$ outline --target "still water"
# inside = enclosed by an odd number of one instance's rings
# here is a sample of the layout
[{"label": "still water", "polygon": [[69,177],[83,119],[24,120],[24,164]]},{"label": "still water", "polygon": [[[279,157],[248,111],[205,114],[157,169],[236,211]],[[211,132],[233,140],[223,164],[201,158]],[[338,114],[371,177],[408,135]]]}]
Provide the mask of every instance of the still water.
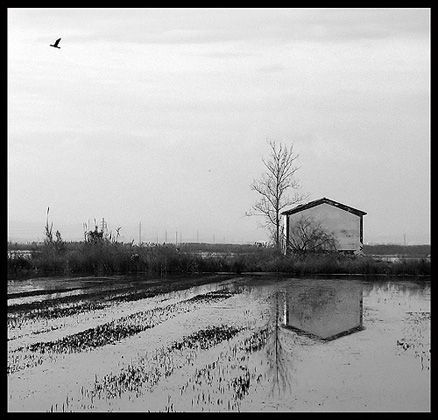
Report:
[{"label": "still water", "polygon": [[314,337],[326,340],[332,340],[357,331],[363,328],[363,285],[349,281],[340,281],[336,282],[295,282],[291,285],[285,287],[284,309],[285,313],[283,326],[290,328],[298,333],[304,333]]},{"label": "still water", "polygon": [[[295,280],[279,286],[279,292],[283,297],[280,304],[284,310],[279,339],[283,362],[281,366],[289,380],[288,386],[280,389],[278,402],[266,402],[266,408],[314,411],[429,411],[430,405],[430,284],[406,282],[371,282],[352,280]],[[284,398],[291,398],[287,404]]]},{"label": "still water", "polygon": [[[76,279],[59,281],[53,294],[53,280],[47,290],[39,283],[40,295],[33,295],[30,286],[24,289],[27,294],[21,298],[11,284],[8,314],[8,366],[9,410],[64,411],[430,411],[430,281],[370,281],[355,279],[295,279],[244,276],[178,290],[162,290],[154,296],[143,296],[141,286],[150,289],[151,285],[126,278],[119,297],[115,294],[116,286],[108,287],[108,279],[95,278],[84,286]],[[19,310],[20,298],[26,310]],[[99,291],[98,300],[90,300]]]},{"label": "still water", "polygon": [[294,279],[272,285],[279,316],[276,349],[271,354],[276,364],[270,385],[265,390],[270,399],[262,394],[247,400],[240,408],[244,410],[303,411],[428,411],[430,407],[430,283],[420,283],[396,281],[371,282],[356,280],[300,280]]}]

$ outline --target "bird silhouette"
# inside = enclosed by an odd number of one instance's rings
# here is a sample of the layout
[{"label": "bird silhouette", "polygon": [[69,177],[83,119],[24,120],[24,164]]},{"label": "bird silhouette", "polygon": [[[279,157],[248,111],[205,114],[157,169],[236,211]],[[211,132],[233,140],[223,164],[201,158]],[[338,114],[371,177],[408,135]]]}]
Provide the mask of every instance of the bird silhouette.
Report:
[{"label": "bird silhouette", "polygon": [[61,38],[60,38],[56,40],[54,44],[50,44],[51,47],[60,48],[58,49],[62,48],[58,46],[59,42],[60,42]]}]

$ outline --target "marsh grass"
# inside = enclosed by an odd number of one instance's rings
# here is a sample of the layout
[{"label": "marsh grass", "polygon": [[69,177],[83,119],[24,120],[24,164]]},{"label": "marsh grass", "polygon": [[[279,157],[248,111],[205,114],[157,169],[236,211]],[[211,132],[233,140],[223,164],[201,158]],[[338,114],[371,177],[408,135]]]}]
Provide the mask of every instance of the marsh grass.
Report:
[{"label": "marsh grass", "polygon": [[35,276],[70,275],[97,275],[130,274],[158,275],[163,278],[171,274],[185,274],[215,272],[241,273],[246,272],[282,272],[297,276],[324,274],[402,275],[430,275],[431,264],[429,259],[402,259],[396,262],[380,261],[369,256],[349,256],[336,253],[314,253],[286,256],[278,253],[274,248],[251,246],[244,246],[243,253],[234,248],[232,252],[202,255],[191,244],[171,245],[121,243],[104,239],[99,241],[89,242],[62,242],[62,247],[46,242],[33,249],[29,259],[20,257],[8,257],[8,278],[15,278]]}]

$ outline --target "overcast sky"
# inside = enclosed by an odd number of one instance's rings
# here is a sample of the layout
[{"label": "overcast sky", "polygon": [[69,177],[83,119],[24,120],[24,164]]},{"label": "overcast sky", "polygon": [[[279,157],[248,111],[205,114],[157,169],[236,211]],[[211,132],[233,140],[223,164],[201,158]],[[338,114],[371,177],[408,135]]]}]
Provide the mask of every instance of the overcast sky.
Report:
[{"label": "overcast sky", "polygon": [[[257,198],[249,184],[263,172],[261,158],[268,153],[267,138],[293,145],[299,156],[301,192],[309,194],[309,200],[326,197],[367,212],[364,218],[364,242],[401,242],[430,243],[430,9],[8,9],[8,215],[10,240],[42,239],[48,205],[54,225],[66,239],[82,239],[82,223],[105,217],[111,230],[121,225],[122,240],[138,239],[138,222],[142,222],[142,240],[155,240],[175,240],[175,231],[186,241],[249,242],[268,239],[258,219],[244,215]],[[60,49],[48,47],[61,36]]]}]

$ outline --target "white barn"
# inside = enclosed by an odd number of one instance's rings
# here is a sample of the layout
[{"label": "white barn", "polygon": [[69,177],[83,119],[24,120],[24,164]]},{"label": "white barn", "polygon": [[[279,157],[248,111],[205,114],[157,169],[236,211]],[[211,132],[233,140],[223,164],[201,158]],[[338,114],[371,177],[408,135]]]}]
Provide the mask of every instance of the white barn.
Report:
[{"label": "white barn", "polygon": [[[304,218],[310,219],[318,223],[325,230],[333,234],[336,240],[336,244],[337,250],[347,253],[361,253],[363,246],[363,217],[367,213],[324,197],[320,199],[304,204],[283,212],[284,222],[283,226],[284,232],[285,244],[289,243],[290,237],[293,228],[296,223]],[[283,248],[287,253],[287,245]]]}]

